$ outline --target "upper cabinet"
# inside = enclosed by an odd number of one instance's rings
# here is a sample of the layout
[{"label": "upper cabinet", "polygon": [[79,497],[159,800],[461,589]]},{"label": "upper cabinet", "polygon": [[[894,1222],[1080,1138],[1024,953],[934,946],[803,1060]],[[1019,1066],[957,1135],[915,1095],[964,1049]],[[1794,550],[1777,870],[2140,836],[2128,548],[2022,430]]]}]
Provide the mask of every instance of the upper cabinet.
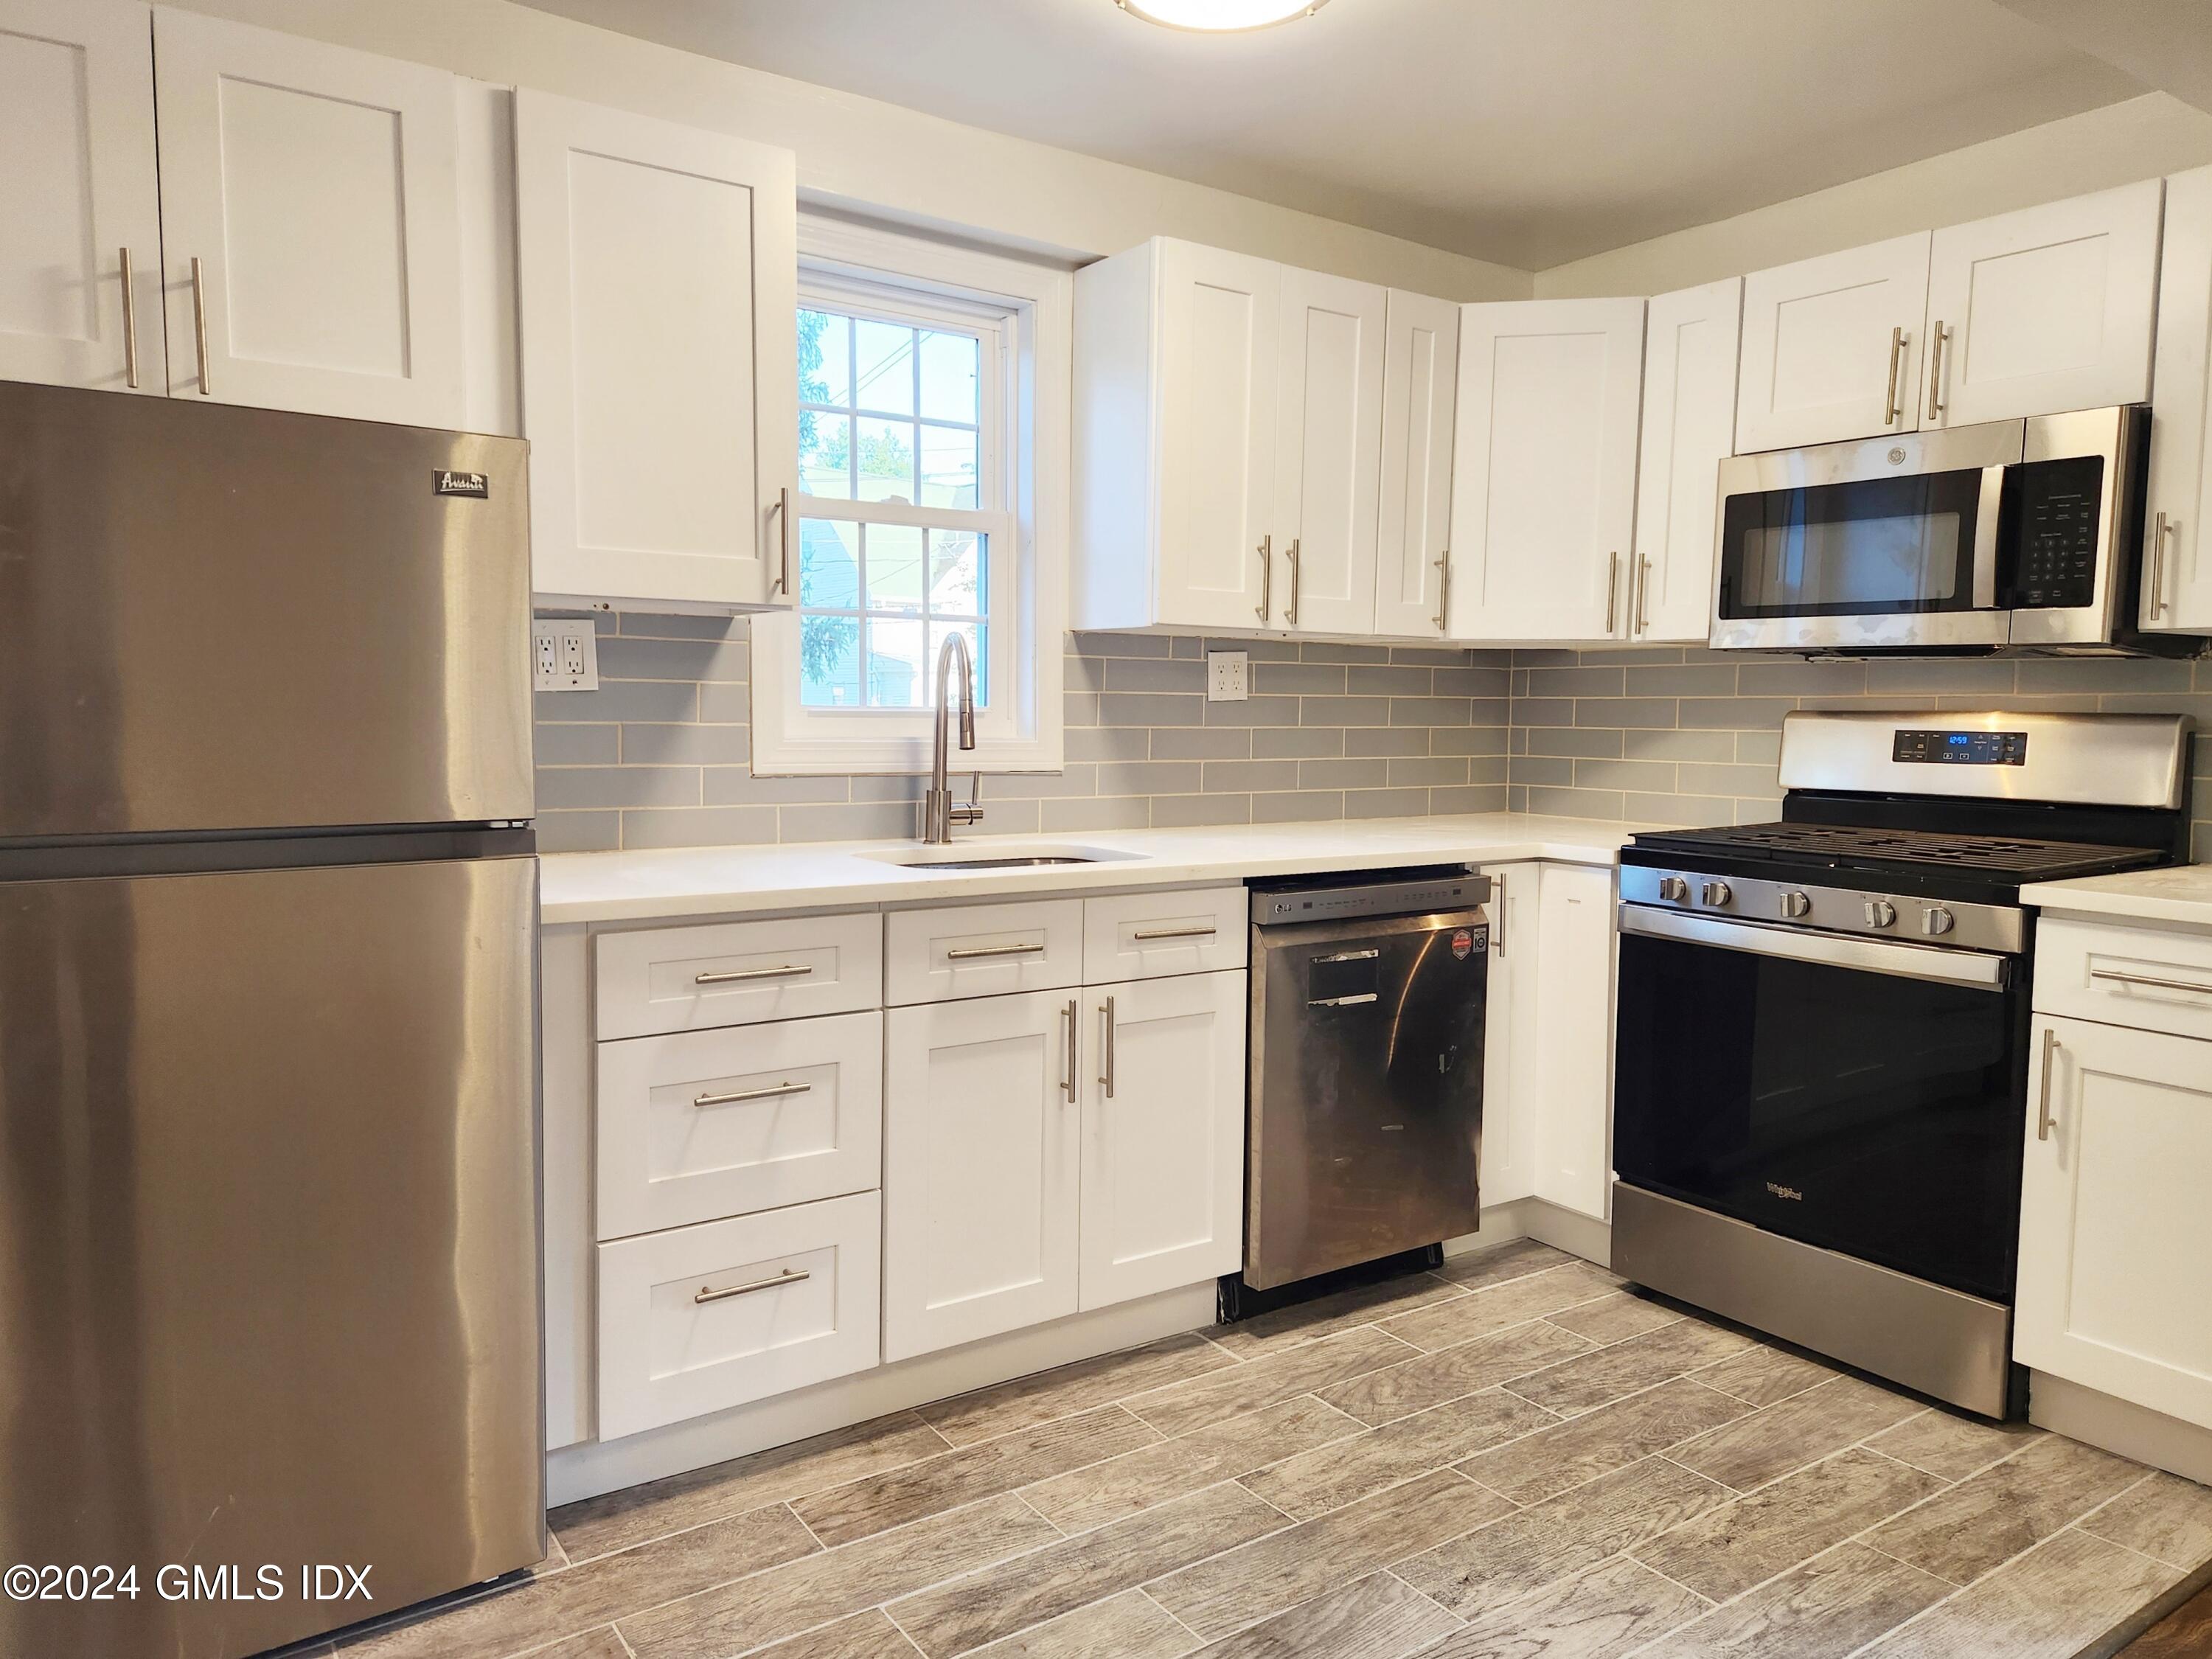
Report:
[{"label": "upper cabinet", "polygon": [[1638,477],[1633,577],[1624,622],[1626,637],[1639,642],[1705,642],[1711,624],[1718,462],[1731,453],[1735,421],[1742,281],[1731,279],[1657,296],[1649,301]]},{"label": "upper cabinet", "polygon": [[433,426],[459,426],[464,407],[455,78],[447,73],[166,8],[155,12],[161,188],[170,392],[235,403]]},{"label": "upper cabinet", "polygon": [[794,157],[787,151],[525,89],[516,94],[516,173],[524,434],[531,441],[534,586],[539,593],[591,599],[645,599],[735,607],[792,603],[790,499],[796,477],[796,206]]},{"label": "upper cabinet", "polygon": [[1931,242],[1919,425],[1935,428],[2142,401],[2150,395],[2153,329],[2159,277],[2161,180],[2151,180],[1936,231]]},{"label": "upper cabinet", "polygon": [[1372,629],[1383,386],[1385,290],[1188,242],[1158,239],[1078,272],[1075,332],[1073,625],[1079,628],[1267,629],[1364,633]]},{"label": "upper cabinet", "polygon": [[1923,232],[1753,273],[1744,283],[1741,374],[1735,446],[1738,453],[1812,445],[1917,428],[1916,386],[1927,296],[1930,234]]},{"label": "upper cabinet", "polygon": [[161,305],[161,245],[149,7],[136,3],[89,4],[87,0],[0,0],[0,378],[159,394],[167,388]]},{"label": "upper cabinet", "polygon": [[2156,338],[2155,380],[2139,623],[2145,630],[2200,632],[2212,630],[2212,538],[2206,534],[2206,513],[2212,508],[2212,168],[2203,168],[2168,179]]},{"label": "upper cabinet", "polygon": [[1645,301],[1639,298],[1468,304],[1462,308],[1451,518],[1450,634],[1456,638],[1501,641],[1625,638],[1630,556],[1632,552]]},{"label": "upper cabinet", "polygon": [[1393,289],[1389,294],[1385,323],[1380,492],[1376,565],[1375,632],[1413,636],[1446,632],[1452,482],[1451,471],[1460,307],[1452,303]]}]

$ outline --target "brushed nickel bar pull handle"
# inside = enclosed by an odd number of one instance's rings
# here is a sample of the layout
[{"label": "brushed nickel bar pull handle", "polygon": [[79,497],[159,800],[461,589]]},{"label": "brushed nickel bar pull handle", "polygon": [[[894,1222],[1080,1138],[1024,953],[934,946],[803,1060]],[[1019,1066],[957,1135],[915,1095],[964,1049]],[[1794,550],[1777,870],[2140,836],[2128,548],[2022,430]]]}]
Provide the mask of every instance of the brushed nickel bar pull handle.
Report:
[{"label": "brushed nickel bar pull handle", "polygon": [[2166,610],[2164,593],[2164,547],[2170,524],[2167,514],[2161,512],[2156,514],[2150,543],[2150,589],[2149,616],[2154,622]]},{"label": "brushed nickel bar pull handle", "polygon": [[2056,1054],[2059,1045],[2056,1029],[2046,1027],[2043,1034],[2041,1062],[2042,1070],[2038,1115],[2038,1140],[2048,1140],[2053,1124],[2051,1106],[2051,1081]]},{"label": "brushed nickel bar pull handle", "polygon": [[786,1269],[777,1275],[719,1290],[711,1290],[703,1286],[694,1297],[695,1304],[705,1304],[783,1285],[799,1283],[811,1278],[811,1271]]},{"label": "brushed nickel bar pull handle", "polygon": [[1327,963],[1377,959],[1380,954],[1378,948],[1367,948],[1315,957],[1312,961],[1318,963]]},{"label": "brushed nickel bar pull handle", "polygon": [[200,396],[211,396],[205,294],[202,259],[194,255],[190,260]]},{"label": "brushed nickel bar pull handle", "polygon": [[1451,567],[1449,560],[1449,550],[1446,549],[1435,563],[1440,573],[1438,610],[1433,620],[1440,633],[1448,633],[1449,601],[1451,581]]},{"label": "brushed nickel bar pull handle", "polygon": [[1900,325],[1893,328],[1885,403],[1885,426],[1895,424],[1902,417],[1902,406],[1899,398],[1899,374],[1905,335]]},{"label": "brushed nickel bar pull handle", "polygon": [[1218,930],[1213,924],[1198,926],[1171,927],[1134,931],[1132,937],[1135,942],[1186,938],[1207,937],[1214,935]]},{"label": "brushed nickel bar pull handle", "polygon": [[1257,550],[1261,566],[1262,586],[1260,603],[1256,609],[1257,618],[1263,623],[1268,622],[1272,604],[1272,538],[1270,534],[1262,537]]},{"label": "brushed nickel bar pull handle", "polygon": [[1285,622],[1291,626],[1297,626],[1301,582],[1300,539],[1293,538],[1287,550],[1291,574],[1290,600],[1285,614]]},{"label": "brushed nickel bar pull handle", "polygon": [[704,972],[695,975],[695,984],[704,985],[739,982],[808,975],[816,971],[811,964],[787,964],[775,967],[742,970],[728,970]]},{"label": "brushed nickel bar pull handle", "polygon": [[982,946],[947,948],[945,954],[947,960],[964,960],[1038,954],[1043,952],[1047,947],[1043,942]]},{"label": "brushed nickel bar pull handle", "polygon": [[1337,1007],[1374,1003],[1379,1000],[1376,993],[1365,993],[1325,999],[1310,1000],[1306,1005],[1310,1007]]},{"label": "brushed nickel bar pull handle", "polygon": [[1077,1024],[1079,1018],[1079,1000],[1070,999],[1064,1006],[1065,1034],[1064,1064],[1061,1087],[1070,1103],[1076,1101],[1078,1090]]},{"label": "brushed nickel bar pull handle", "polygon": [[135,296],[131,249],[126,246],[119,249],[120,272],[122,289],[122,314],[127,387],[137,390],[140,385],[140,367],[136,331]]},{"label": "brushed nickel bar pull handle", "polygon": [[1099,1080],[1103,1085],[1105,1098],[1112,1099],[1115,1094],[1116,1018],[1115,996],[1103,998],[1101,1012],[1103,1018],[1103,1073]]},{"label": "brushed nickel bar pull handle", "polygon": [[1636,586],[1635,617],[1633,630],[1638,636],[1649,631],[1648,605],[1651,562],[1648,556],[1639,556],[1639,574]]},{"label": "brushed nickel bar pull handle", "polygon": [[1609,568],[1607,594],[1604,629],[1609,637],[1613,632],[1616,626],[1618,590],[1620,558],[1618,550],[1609,554]]},{"label": "brushed nickel bar pull handle", "polygon": [[2101,980],[2147,988],[2181,991],[2212,997],[2212,983],[2202,983],[2136,975],[2110,969],[2091,969],[2089,978]]},{"label": "brushed nickel bar pull handle", "polygon": [[1492,944],[1497,956],[1502,960],[1506,953],[1506,877],[1502,872],[1491,878],[1496,903],[1492,931]]},{"label": "brushed nickel bar pull handle", "polygon": [[802,1094],[811,1091],[811,1083],[787,1083],[740,1091],[702,1094],[694,1097],[693,1106],[702,1109]]},{"label": "brushed nickel bar pull handle", "polygon": [[771,594],[781,592],[787,599],[792,598],[791,573],[793,515],[793,491],[787,486],[780,491],[777,501],[771,506],[771,511],[779,516],[779,573],[771,585]]},{"label": "brushed nickel bar pull handle", "polygon": [[1937,319],[1930,329],[1930,368],[1925,417],[1931,422],[1937,420],[1942,413],[1942,406],[1940,399],[1942,368],[1945,341],[1948,331],[1941,319]]}]

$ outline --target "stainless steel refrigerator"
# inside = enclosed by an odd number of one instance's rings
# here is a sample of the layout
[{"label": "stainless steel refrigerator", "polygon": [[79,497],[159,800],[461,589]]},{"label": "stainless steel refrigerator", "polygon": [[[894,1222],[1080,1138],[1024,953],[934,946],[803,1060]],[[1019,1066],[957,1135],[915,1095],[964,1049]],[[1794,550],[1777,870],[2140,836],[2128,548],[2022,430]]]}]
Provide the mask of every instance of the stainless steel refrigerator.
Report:
[{"label": "stainless steel refrigerator", "polygon": [[[0,1566],[137,1568],[137,1595],[100,1601],[0,1598],[0,1654],[229,1659],[490,1577],[540,1559],[544,1541],[526,476],[520,441],[149,397],[0,383]],[[301,1570],[365,1565],[373,1601],[301,1599]]]}]

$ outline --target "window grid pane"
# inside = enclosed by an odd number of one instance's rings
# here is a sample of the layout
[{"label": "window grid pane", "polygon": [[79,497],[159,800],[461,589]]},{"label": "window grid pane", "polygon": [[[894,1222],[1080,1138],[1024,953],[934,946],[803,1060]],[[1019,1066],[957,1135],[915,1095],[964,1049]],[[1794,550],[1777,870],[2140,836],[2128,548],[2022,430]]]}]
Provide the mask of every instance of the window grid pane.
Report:
[{"label": "window grid pane", "polygon": [[[979,706],[988,706],[988,616],[982,605],[988,592],[988,536],[976,532],[801,518],[801,701],[808,706],[922,710],[933,706],[935,662],[947,633],[959,631],[969,640]],[[814,593],[827,599],[852,594],[849,605],[805,603]]]}]

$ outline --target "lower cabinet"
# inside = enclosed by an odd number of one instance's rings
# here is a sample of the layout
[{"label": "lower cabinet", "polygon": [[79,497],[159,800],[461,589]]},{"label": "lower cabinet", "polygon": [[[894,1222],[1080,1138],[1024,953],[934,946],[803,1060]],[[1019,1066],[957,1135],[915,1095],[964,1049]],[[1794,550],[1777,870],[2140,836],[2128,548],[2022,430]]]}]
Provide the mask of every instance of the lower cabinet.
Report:
[{"label": "lower cabinet", "polygon": [[1540,865],[1532,862],[1485,868],[1492,883],[1490,904],[1492,956],[1487,981],[1483,1110],[1478,1174],[1480,1202],[1487,1206],[1528,1198],[1534,1194],[1541,1121],[1541,1036],[1534,1023]]},{"label": "lower cabinet", "polygon": [[2212,1168],[2212,1041],[2042,1014],[2036,1019],[2026,1140],[2014,1357],[2025,1364],[2197,1425],[2212,1428],[2212,1305],[2203,1294],[2203,1264],[2212,1258],[2212,1208],[2203,1201],[2203,1171]]}]

